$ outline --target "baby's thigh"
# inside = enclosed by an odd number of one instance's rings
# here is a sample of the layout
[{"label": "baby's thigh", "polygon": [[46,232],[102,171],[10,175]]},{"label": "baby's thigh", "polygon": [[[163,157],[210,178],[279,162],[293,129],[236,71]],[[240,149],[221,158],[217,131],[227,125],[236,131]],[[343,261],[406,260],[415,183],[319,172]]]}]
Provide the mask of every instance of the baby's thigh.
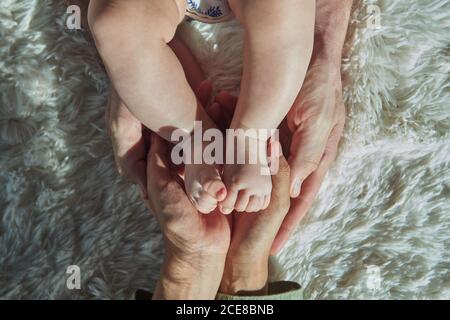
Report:
[{"label": "baby's thigh", "polygon": [[231,9],[238,20],[246,26],[269,26],[271,25],[275,27],[288,21],[295,21],[297,15],[302,6],[302,1],[296,0],[282,0],[284,1],[276,0],[228,0]]},{"label": "baby's thigh", "polygon": [[184,17],[186,4],[185,0],[166,0],[162,1],[158,0],[97,0],[90,1],[88,13],[88,20],[90,28],[94,35],[102,35],[107,34],[118,36],[122,33],[129,37],[130,33],[135,36],[139,34],[143,31],[152,30],[152,34],[171,38],[177,27]]}]

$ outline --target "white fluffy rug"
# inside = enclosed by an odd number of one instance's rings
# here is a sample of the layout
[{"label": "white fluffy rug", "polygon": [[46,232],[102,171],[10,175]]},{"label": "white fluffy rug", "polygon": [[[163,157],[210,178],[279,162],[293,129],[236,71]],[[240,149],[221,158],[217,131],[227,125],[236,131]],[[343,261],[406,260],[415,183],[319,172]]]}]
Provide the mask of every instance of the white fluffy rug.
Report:
[{"label": "white fluffy rug", "polygon": [[[300,282],[306,287],[306,298],[418,298],[450,298],[450,23],[450,3],[446,0],[411,1],[407,0],[355,1],[344,61],[344,76],[348,121],[338,160],[330,172],[314,207],[279,257],[283,278]],[[103,118],[108,83],[92,44],[85,39],[85,33],[66,30],[63,1],[1,0],[0,5],[0,298],[100,298],[129,299],[136,288],[153,288],[162,258],[161,237],[157,225],[140,202],[137,190],[122,180],[116,172]],[[181,34],[191,41],[195,53],[218,88],[236,90],[239,81],[241,34],[235,22],[218,26],[195,25],[182,27]],[[66,287],[66,267],[79,264],[81,271],[81,290],[70,291]],[[381,30],[367,28],[367,7],[376,3],[382,11]]]}]

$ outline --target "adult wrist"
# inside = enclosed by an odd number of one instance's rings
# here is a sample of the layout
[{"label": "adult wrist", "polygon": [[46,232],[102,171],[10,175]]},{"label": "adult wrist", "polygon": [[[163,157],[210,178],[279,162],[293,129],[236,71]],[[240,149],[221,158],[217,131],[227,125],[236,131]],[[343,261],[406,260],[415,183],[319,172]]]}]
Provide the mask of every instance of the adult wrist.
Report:
[{"label": "adult wrist", "polygon": [[[221,280],[224,268],[224,263],[225,257],[219,255],[208,257],[201,256],[188,258],[184,256],[181,260],[179,257],[167,257],[162,266],[161,273],[154,292],[153,299],[160,300],[207,300],[214,299],[217,293]],[[199,258],[202,261],[199,263]]]},{"label": "adult wrist", "polygon": [[213,277],[210,282],[204,276],[198,277],[192,275],[189,280],[179,281],[167,274],[161,274],[161,275],[157,283],[153,297],[154,300],[214,300],[219,284],[215,285]]},{"label": "adult wrist", "polygon": [[250,259],[243,261],[233,261],[232,259],[228,259],[226,263],[219,291],[220,293],[234,295],[263,295],[267,294],[268,268],[268,258],[266,259]]}]

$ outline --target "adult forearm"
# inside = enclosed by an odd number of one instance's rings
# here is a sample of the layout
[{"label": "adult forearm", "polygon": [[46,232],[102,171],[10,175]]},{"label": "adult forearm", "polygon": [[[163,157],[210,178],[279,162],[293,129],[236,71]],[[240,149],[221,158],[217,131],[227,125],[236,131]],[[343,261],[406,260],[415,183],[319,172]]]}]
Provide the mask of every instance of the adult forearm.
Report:
[{"label": "adult forearm", "polygon": [[313,57],[318,58],[323,58],[335,61],[340,62],[349,22],[353,0],[316,0],[316,17],[315,40]]}]

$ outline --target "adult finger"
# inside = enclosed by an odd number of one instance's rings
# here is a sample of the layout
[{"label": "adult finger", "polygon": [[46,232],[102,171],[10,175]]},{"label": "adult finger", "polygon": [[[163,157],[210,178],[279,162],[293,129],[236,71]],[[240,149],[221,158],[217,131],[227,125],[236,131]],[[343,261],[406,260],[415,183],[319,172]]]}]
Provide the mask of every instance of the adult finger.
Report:
[{"label": "adult finger", "polygon": [[276,215],[281,215],[280,218],[283,219],[288,211],[289,207],[289,187],[290,171],[290,167],[287,161],[283,155],[280,148],[277,154],[279,154],[278,163],[278,169],[276,174],[272,176],[272,193],[270,199],[271,199],[268,207],[265,211],[267,210],[274,213]]},{"label": "adult finger", "polygon": [[276,232],[288,211],[290,203],[289,190],[290,167],[280,148],[278,151],[272,151],[278,155],[278,166],[276,174],[272,175],[272,191],[270,195],[264,198],[263,204],[266,208],[258,213],[258,215],[263,216],[270,220],[270,229]]},{"label": "adult finger", "polygon": [[338,149],[338,145],[344,128],[345,120],[341,119],[331,133],[325,149],[325,153],[319,165],[318,169],[311,174],[304,182],[302,188],[300,196],[291,200],[291,205],[287,214],[279,230],[271,249],[272,254],[276,254],[283,247],[294,231],[301,220],[311,207],[328,170],[334,161],[336,157]]},{"label": "adult finger", "polygon": [[156,218],[163,229],[168,228],[178,228],[179,226],[186,227],[186,221],[195,217],[191,214],[197,212],[188,197],[177,174],[172,172],[170,164],[168,143],[156,134],[152,132],[150,149],[148,153],[147,168],[148,184],[149,198],[146,204]]},{"label": "adult finger", "polygon": [[173,180],[170,168],[168,156],[168,147],[166,142],[156,134],[152,132],[151,137],[151,143],[147,158],[147,179],[148,189],[151,195],[154,192],[159,194],[159,191],[166,187],[169,182]]},{"label": "adult finger", "polygon": [[227,91],[222,91],[215,97],[215,101],[217,102],[226,108],[229,113],[233,114],[237,105],[238,97],[232,95]]},{"label": "adult finger", "polygon": [[133,116],[126,106],[120,99],[115,90],[111,90],[106,110],[106,121],[110,137],[112,141],[114,159],[120,175],[138,185],[142,197],[145,199],[147,194],[146,187],[146,145],[142,130],[142,126],[138,120]]},{"label": "adult finger", "polygon": [[130,150],[128,155],[120,160],[116,160],[116,163],[119,162],[118,166],[121,166],[122,172],[127,174],[123,174],[127,179],[133,183],[137,184],[141,196],[144,200],[148,198],[147,185],[146,159],[141,157],[140,154],[145,154],[146,150],[144,142],[138,142],[140,143],[133,147],[136,150]]},{"label": "adult finger", "polygon": [[323,156],[329,135],[331,130],[327,128],[327,125],[323,125],[318,120],[311,118],[301,124],[293,134],[291,145],[291,150],[289,160],[291,167],[290,194],[292,198],[298,197],[301,191],[303,181],[312,173],[317,170]]},{"label": "adult finger", "polygon": [[215,102],[208,106],[206,110],[206,111],[208,115],[221,129],[225,129],[223,121],[223,114],[221,106],[216,102]]},{"label": "adult finger", "polygon": [[[268,254],[279,229],[289,209],[290,201],[289,192],[289,184],[290,170],[288,162],[280,152],[279,165],[279,169],[276,175],[272,175],[272,192],[270,196],[270,200],[266,209],[262,210],[257,213],[249,213],[240,218],[239,223],[245,219],[252,222],[253,227],[251,227],[246,231],[249,233],[258,233],[258,238],[262,241],[264,241],[264,247]],[[269,200],[265,198],[264,201]]]},{"label": "adult finger", "polygon": [[200,83],[199,87],[194,90],[197,97],[200,102],[204,107],[207,106],[211,96],[212,92],[212,85],[210,81],[209,80],[205,80]]},{"label": "adult finger", "polygon": [[215,98],[215,102],[216,102],[222,107],[223,121],[225,127],[228,128],[230,125],[234,114],[238,99],[237,97],[233,96],[226,91],[221,91]]}]

